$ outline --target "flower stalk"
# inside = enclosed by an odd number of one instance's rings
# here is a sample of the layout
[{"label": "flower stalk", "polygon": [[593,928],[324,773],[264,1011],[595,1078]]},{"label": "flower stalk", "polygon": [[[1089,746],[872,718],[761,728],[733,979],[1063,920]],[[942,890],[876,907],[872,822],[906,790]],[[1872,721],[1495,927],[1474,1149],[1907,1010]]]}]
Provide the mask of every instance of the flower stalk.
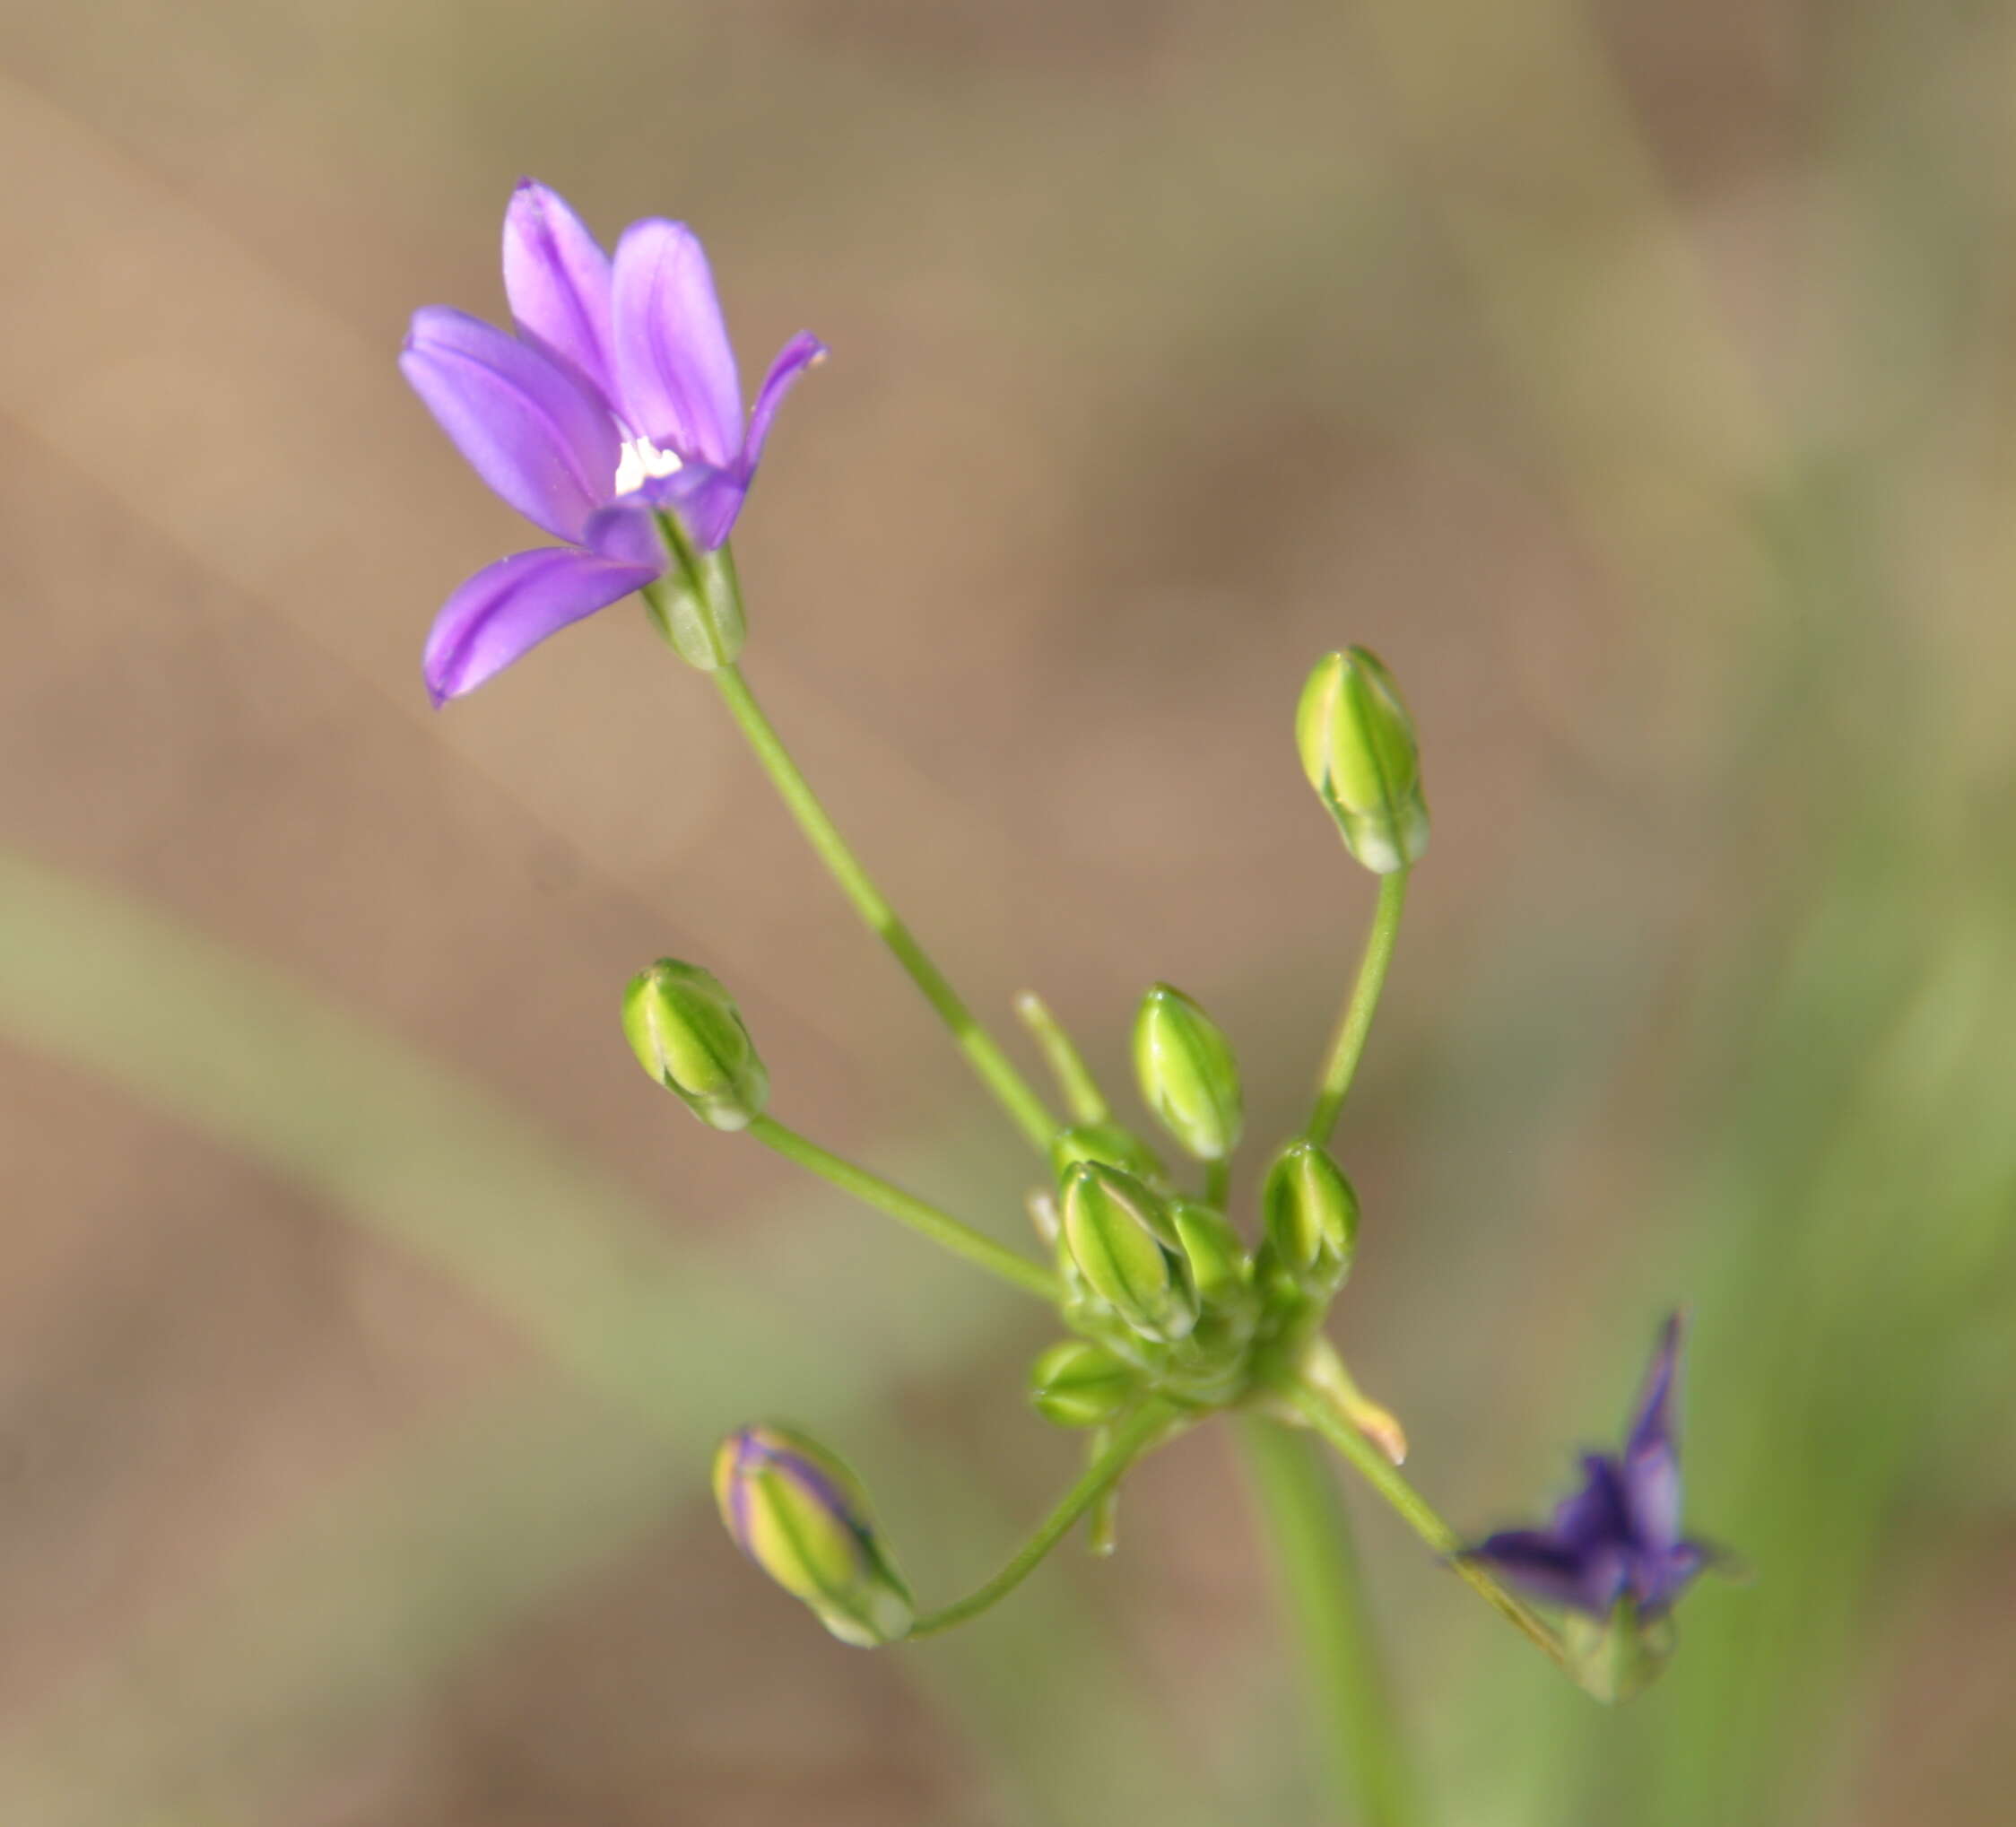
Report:
[{"label": "flower stalk", "polygon": [[1034,1147],[1046,1151],[1057,1127],[1044,1102],[962,999],[885,897],[846,841],[752,692],[738,666],[729,664],[710,674],[719,695],[811,846],[865,924],[880,937],[942,1020],[977,1074]]}]

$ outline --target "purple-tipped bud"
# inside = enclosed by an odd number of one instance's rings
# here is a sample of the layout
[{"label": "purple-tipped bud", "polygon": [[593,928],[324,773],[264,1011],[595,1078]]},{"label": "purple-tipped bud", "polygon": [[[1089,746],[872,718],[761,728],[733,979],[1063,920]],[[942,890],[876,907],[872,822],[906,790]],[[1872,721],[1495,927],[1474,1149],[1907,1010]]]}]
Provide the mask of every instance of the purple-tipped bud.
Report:
[{"label": "purple-tipped bud", "polygon": [[714,1488],[722,1519],[742,1551],[780,1586],[809,1606],[835,1637],[861,1648],[898,1641],[908,1632],[915,1615],[911,1596],[874,1535],[865,1492],[846,1464],[804,1436],[775,1426],[751,1426],[724,1439],[714,1463]]}]

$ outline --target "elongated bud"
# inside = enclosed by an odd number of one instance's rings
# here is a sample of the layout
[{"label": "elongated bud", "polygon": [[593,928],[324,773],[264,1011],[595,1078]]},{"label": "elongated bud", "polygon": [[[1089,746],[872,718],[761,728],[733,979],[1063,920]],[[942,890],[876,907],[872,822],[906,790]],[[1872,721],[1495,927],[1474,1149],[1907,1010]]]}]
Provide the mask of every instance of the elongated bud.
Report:
[{"label": "elongated bud", "polygon": [[1065,1245],[1083,1280],[1133,1330],[1149,1338],[1170,1343],[1187,1335],[1197,1318],[1197,1300],[1183,1265],[1160,1240],[1175,1233],[1166,1208],[1157,1196],[1133,1176],[1098,1161],[1080,1161],[1070,1167],[1064,1186],[1062,1214]]},{"label": "elongated bud", "polygon": [[1148,1182],[1162,1178],[1162,1164],[1143,1141],[1117,1123],[1104,1123],[1073,1125],[1057,1132],[1049,1145],[1053,1170],[1061,1187],[1073,1163],[1088,1161],[1104,1163]]},{"label": "elongated bud", "polygon": [[1169,1210],[1179,1245],[1201,1302],[1207,1307],[1221,1307],[1238,1300],[1250,1285],[1251,1266],[1239,1235],[1228,1219],[1215,1208],[1195,1201],[1172,1200]]},{"label": "elongated bud", "polygon": [[1334,1290],[1348,1274],[1355,1247],[1360,1205],[1349,1180],[1326,1152],[1305,1139],[1284,1147],[1268,1172],[1261,1196],[1267,1245],[1275,1260],[1300,1286]]},{"label": "elongated bud", "polygon": [[1070,1428],[1094,1427],[1112,1419],[1142,1395],[1137,1370],[1103,1346],[1088,1340],[1068,1338],[1043,1352],[1030,1370],[1030,1399],[1040,1414],[1056,1425]]},{"label": "elongated bud", "polygon": [[1297,744],[1307,776],[1336,822],[1349,849],[1364,866],[1382,875],[1409,866],[1426,851],[1429,822],[1421,787],[1418,750],[1412,721],[1385,666],[1369,650],[1356,647],[1325,656],[1310,674],[1300,699],[1296,720]]},{"label": "elongated bud", "polygon": [[717,1452],[714,1471],[715,1494],[725,1526],[745,1554],[786,1591],[808,1605],[834,1636],[861,1648],[897,1641],[908,1633],[915,1615],[911,1596],[875,1537],[865,1492],[846,1464],[803,1436],[775,1426],[752,1426],[727,1436]]},{"label": "elongated bud", "polygon": [[1243,1125],[1241,1090],[1236,1062],[1224,1035],[1192,999],[1167,984],[1157,984],[1143,997],[1134,1029],[1134,1059],[1143,1100],[1172,1136],[1191,1154],[1204,1161],[1223,1161],[1236,1149]]},{"label": "elongated bud", "polygon": [[625,992],[622,1025],[645,1071],[678,1095],[700,1119],[725,1132],[743,1129],[760,1113],[768,1101],[769,1078],[733,999],[711,972],[682,961],[666,958],[633,979]]}]

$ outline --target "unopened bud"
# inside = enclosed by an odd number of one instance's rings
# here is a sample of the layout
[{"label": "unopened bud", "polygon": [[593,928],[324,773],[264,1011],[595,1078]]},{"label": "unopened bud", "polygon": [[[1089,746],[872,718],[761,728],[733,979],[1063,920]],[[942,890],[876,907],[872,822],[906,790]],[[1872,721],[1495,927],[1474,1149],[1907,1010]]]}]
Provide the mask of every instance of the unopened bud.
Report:
[{"label": "unopened bud", "polygon": [[1429,816],[1421,788],[1418,748],[1411,719],[1390,675],[1377,657],[1360,647],[1326,655],[1312,672],[1301,695],[1296,718],[1297,743],[1306,774],[1334,819],[1351,854],[1372,872],[1384,874],[1408,867],[1424,853],[1429,837]]},{"label": "unopened bud", "polygon": [[769,1078],[733,999],[710,971],[669,958],[634,977],[625,992],[622,1025],[645,1071],[678,1095],[701,1120],[725,1132],[743,1129],[763,1111],[769,1094]]},{"label": "unopened bud", "polygon": [[1234,1056],[1224,1036],[1194,1000],[1169,985],[1158,984],[1143,998],[1134,1028],[1134,1059],[1143,1100],[1172,1136],[1191,1154],[1206,1161],[1225,1160],[1238,1145],[1243,1122],[1240,1083]]},{"label": "unopened bud", "polygon": [[1134,1369],[1103,1346],[1088,1340],[1068,1338],[1042,1353],[1030,1370],[1030,1399],[1040,1414],[1056,1425],[1070,1428],[1094,1427],[1110,1420],[1141,1396],[1140,1378]]},{"label": "unopened bud", "polygon": [[1084,1282],[1134,1331],[1151,1339],[1171,1342],[1186,1335],[1196,1321],[1198,1302],[1184,1266],[1160,1240],[1175,1234],[1167,1209],[1158,1196],[1132,1175],[1099,1162],[1082,1161],[1070,1167],[1064,1184],[1062,1213],[1065,1245]]},{"label": "unopened bud", "polygon": [[1053,1170],[1061,1187],[1073,1163],[1089,1161],[1104,1163],[1148,1182],[1162,1178],[1162,1164],[1144,1143],[1128,1130],[1115,1122],[1073,1125],[1056,1132],[1049,1145]]},{"label": "unopened bud", "polygon": [[1251,1267],[1238,1231],[1224,1214],[1212,1206],[1188,1200],[1171,1201],[1169,1208],[1177,1240],[1200,1301],[1207,1307],[1220,1307],[1237,1300],[1249,1285]]},{"label": "unopened bud", "polygon": [[835,1637],[859,1647],[874,1647],[900,1640],[909,1630],[915,1615],[910,1594],[877,1542],[863,1487],[844,1463],[801,1435],[773,1426],[752,1426],[726,1437],[717,1452],[713,1485],[723,1522],[742,1550],[777,1583],[810,1607]]},{"label": "unopened bud", "polygon": [[1305,1139],[1288,1145],[1276,1159],[1266,1177],[1262,1194],[1263,1218],[1269,1249],[1273,1258],[1299,1285],[1333,1290],[1348,1274],[1355,1247],[1360,1205],[1349,1180],[1326,1152]]}]

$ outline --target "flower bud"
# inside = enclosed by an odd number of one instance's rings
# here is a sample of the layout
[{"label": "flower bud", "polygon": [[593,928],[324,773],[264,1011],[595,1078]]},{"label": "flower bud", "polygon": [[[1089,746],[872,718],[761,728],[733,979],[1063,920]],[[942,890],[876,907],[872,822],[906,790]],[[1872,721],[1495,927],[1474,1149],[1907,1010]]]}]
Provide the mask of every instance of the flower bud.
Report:
[{"label": "flower bud", "polygon": [[725,1132],[743,1129],[762,1111],[768,1100],[769,1078],[734,1001],[713,974],[699,967],[667,958],[634,978],[625,992],[622,1017],[626,1033],[645,1071],[678,1095],[700,1119]]},{"label": "flower bud", "polygon": [[1172,1136],[1191,1154],[1204,1161],[1226,1160],[1238,1145],[1243,1121],[1239,1076],[1230,1048],[1221,1031],[1192,999],[1167,984],[1158,984],[1143,997],[1134,1029],[1134,1059],[1143,1100]]},{"label": "flower bud", "polygon": [[1327,1152],[1304,1139],[1284,1148],[1269,1170],[1262,1193],[1263,1219],[1269,1249],[1274,1260],[1301,1286],[1334,1289],[1348,1273],[1354,1250],[1359,1214],[1358,1198],[1349,1181]]},{"label": "flower bud", "polygon": [[774,1426],[752,1426],[727,1436],[717,1452],[714,1471],[714,1490],[724,1524],[744,1553],[786,1591],[808,1605],[834,1636],[858,1647],[876,1647],[905,1637],[915,1617],[911,1596],[876,1541],[863,1488],[846,1465],[801,1435]]},{"label": "flower bud", "polygon": [[1102,1162],[1145,1181],[1160,1180],[1164,1170],[1160,1162],[1141,1140],[1121,1126],[1109,1122],[1076,1125],[1059,1130],[1050,1142],[1052,1168],[1061,1186],[1073,1164],[1082,1161]]},{"label": "flower bud", "polygon": [[1390,675],[1377,657],[1360,647],[1326,655],[1312,672],[1301,695],[1296,718],[1297,743],[1306,774],[1335,820],[1352,856],[1376,874],[1391,874],[1417,861],[1428,847],[1429,818],[1421,790],[1418,749],[1412,725]]},{"label": "flower bud", "polygon": [[1070,1428],[1094,1427],[1110,1420],[1140,1396],[1141,1388],[1136,1370],[1103,1346],[1084,1339],[1066,1339],[1042,1353],[1030,1370],[1030,1398],[1040,1414],[1056,1425]]},{"label": "flower bud", "polygon": [[1083,1280],[1133,1330],[1151,1339],[1171,1343],[1190,1332],[1197,1316],[1196,1296],[1182,1264],[1160,1240],[1175,1233],[1166,1208],[1155,1194],[1129,1174],[1098,1161],[1078,1161],[1068,1170],[1064,1187],[1062,1215],[1065,1245]]},{"label": "flower bud", "polygon": [[1201,1302],[1209,1307],[1220,1307],[1236,1299],[1248,1287],[1251,1268],[1239,1234],[1227,1218],[1214,1207],[1194,1201],[1172,1200],[1169,1209],[1179,1245]]}]

